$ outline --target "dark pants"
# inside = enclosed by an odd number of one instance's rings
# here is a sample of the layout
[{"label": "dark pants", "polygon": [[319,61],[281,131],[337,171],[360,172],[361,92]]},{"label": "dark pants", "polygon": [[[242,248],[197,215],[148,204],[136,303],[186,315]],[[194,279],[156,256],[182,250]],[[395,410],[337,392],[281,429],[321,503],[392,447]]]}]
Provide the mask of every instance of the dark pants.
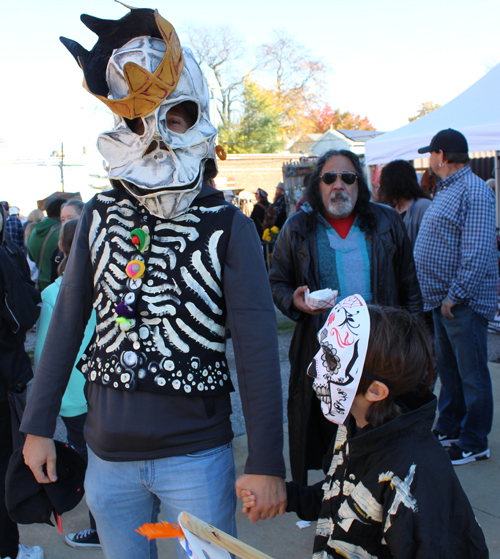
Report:
[{"label": "dark pants", "polygon": [[[69,417],[67,416],[61,416],[67,430],[68,443],[88,462],[88,457],[87,448],[83,433],[85,423],[87,415],[86,413],[78,416]],[[89,510],[90,528],[96,530],[96,523],[90,511]]]},{"label": "dark pants", "polygon": [[465,305],[456,305],[452,309],[455,318],[451,319],[443,317],[440,307],[433,310],[433,315],[435,330],[435,344],[439,378],[442,384],[438,402],[439,416],[436,429],[443,434],[453,437],[458,437],[458,446],[468,452],[484,452],[488,447],[487,437],[491,430],[493,417],[493,404],[492,387],[487,358],[487,320]]},{"label": "dark pants", "polygon": [[18,552],[19,534],[17,524],[12,521],[8,515],[5,503],[5,478],[10,458],[13,452],[11,417],[10,406],[8,401],[0,402],[0,507],[0,557],[9,557],[13,558],[17,557]]}]

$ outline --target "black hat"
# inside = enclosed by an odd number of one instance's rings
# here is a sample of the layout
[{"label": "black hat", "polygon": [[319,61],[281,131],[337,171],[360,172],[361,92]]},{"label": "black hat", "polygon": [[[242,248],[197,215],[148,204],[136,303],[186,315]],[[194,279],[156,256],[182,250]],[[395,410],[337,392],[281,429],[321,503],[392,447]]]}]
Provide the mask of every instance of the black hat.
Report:
[{"label": "black hat", "polygon": [[449,128],[450,129],[443,130],[439,132],[433,137],[429,146],[418,149],[418,153],[422,154],[434,151],[441,151],[451,153],[469,153],[467,141],[463,134],[453,129]]},{"label": "black hat", "polygon": [[86,461],[79,453],[67,444],[55,440],[57,458],[56,467],[57,481],[45,484],[39,484],[30,469],[25,463],[22,453],[22,448],[17,449],[11,457],[5,479],[6,491],[6,504],[9,515],[14,522],[22,524],[44,523],[54,526],[50,519],[53,511],[60,531],[63,529],[58,517],[62,514],[71,510],[77,506],[84,494],[84,482],[86,466]]}]

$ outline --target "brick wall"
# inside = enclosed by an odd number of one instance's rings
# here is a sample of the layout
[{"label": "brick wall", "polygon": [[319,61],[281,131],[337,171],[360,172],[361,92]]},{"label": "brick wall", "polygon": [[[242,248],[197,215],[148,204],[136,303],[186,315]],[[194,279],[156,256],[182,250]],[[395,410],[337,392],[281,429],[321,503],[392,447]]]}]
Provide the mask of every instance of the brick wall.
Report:
[{"label": "brick wall", "polygon": [[216,181],[226,178],[228,186],[240,189],[244,189],[254,193],[259,187],[268,192],[269,198],[271,202],[274,197],[276,187],[278,183],[283,181],[282,170],[282,164],[289,161],[294,157],[289,154],[245,154],[235,155],[228,155],[225,161],[217,160],[219,172]]}]

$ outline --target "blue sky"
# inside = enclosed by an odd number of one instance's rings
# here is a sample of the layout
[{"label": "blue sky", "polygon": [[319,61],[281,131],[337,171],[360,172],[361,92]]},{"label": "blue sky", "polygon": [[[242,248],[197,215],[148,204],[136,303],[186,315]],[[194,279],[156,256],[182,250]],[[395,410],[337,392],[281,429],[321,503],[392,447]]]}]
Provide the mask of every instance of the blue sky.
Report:
[{"label": "blue sky", "polygon": [[[294,0],[213,2],[195,0],[151,4],[145,0],[135,0],[136,7],[155,7],[180,30],[188,22],[209,25],[231,24],[241,33],[250,48],[270,39],[273,28],[283,28],[333,69],[330,82],[323,94],[332,107],[367,116],[379,130],[390,130],[405,124],[424,100],[443,104],[455,97],[483,75],[487,65],[500,60],[497,35],[500,19],[500,3],[495,0],[480,0],[474,3],[462,0],[425,0],[410,2],[389,0],[346,2],[323,0],[308,2]],[[84,2],[56,0],[25,1],[4,6],[0,45],[3,72],[0,94],[4,112],[0,135],[10,146],[17,145],[29,131],[30,145],[36,151],[44,151],[49,143],[55,150],[62,140],[69,146],[73,143],[94,142],[96,134],[110,123],[109,117],[81,87],[81,72],[59,41],[59,35],[71,37],[90,49],[96,38],[78,19],[82,12],[105,18],[117,19],[126,13],[126,8],[111,0],[88,0]]]}]

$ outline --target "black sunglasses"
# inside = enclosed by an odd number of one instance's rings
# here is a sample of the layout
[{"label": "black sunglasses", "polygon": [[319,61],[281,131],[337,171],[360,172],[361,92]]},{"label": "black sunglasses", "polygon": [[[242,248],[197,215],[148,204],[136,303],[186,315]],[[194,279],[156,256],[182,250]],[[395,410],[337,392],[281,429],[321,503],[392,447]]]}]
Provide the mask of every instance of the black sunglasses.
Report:
[{"label": "black sunglasses", "polygon": [[340,173],[332,172],[325,172],[320,178],[325,184],[330,185],[336,181],[339,176],[344,183],[348,185],[352,185],[357,179],[357,175],[352,172],[344,172]]}]

